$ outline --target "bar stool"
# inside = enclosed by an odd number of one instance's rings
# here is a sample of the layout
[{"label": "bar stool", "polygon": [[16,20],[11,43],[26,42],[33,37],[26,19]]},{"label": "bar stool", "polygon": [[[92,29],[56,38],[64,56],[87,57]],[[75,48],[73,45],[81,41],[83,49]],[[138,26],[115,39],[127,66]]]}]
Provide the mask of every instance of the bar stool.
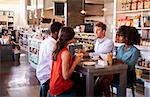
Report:
[{"label": "bar stool", "polygon": [[[128,69],[127,76],[127,88],[130,88],[132,91],[132,96],[135,97],[134,88],[134,87],[136,84],[136,77],[135,70],[129,71]],[[111,85],[112,95],[112,97],[113,97],[113,87],[116,87],[117,89],[117,97],[118,97],[119,91],[120,90],[119,87],[119,76],[118,75],[114,75],[114,79]]]}]

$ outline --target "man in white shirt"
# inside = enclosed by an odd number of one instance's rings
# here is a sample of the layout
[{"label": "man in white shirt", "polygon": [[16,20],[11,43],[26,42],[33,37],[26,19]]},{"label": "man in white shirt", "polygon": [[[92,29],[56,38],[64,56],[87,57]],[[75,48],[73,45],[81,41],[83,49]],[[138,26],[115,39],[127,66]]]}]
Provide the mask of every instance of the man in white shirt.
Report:
[{"label": "man in white shirt", "polygon": [[84,56],[88,56],[92,57],[95,56],[99,56],[103,58],[103,55],[108,55],[106,54],[113,51],[114,44],[113,41],[105,37],[106,29],[106,25],[104,23],[100,22],[98,22],[95,27],[96,34],[97,38],[94,48],[94,52],[90,53],[86,52],[85,54],[84,52]]},{"label": "man in white shirt", "polygon": [[49,31],[51,35],[47,36],[49,37],[47,38],[41,43],[39,53],[39,60],[36,70],[36,75],[38,79],[40,82],[40,97],[47,97],[47,93],[49,89],[50,76],[52,61],[52,54],[55,48],[58,37],[58,35],[60,31],[61,27],[62,29],[62,24],[58,22],[54,22],[51,26]]},{"label": "man in white shirt", "polygon": [[[109,53],[113,51],[114,45],[113,41],[105,37],[106,29],[106,25],[104,23],[100,22],[98,22],[95,27],[96,34],[97,38],[94,49],[95,52],[90,53],[86,52],[84,52],[84,56],[89,56],[91,57],[96,56],[100,56],[103,60],[107,60],[107,53]],[[102,93],[103,91],[106,97],[110,97],[111,96],[110,93],[109,87],[111,83],[113,77],[111,76],[113,75],[105,75],[107,76],[98,77],[95,83],[96,83],[95,88],[95,94],[96,96],[101,95],[102,95]]]}]

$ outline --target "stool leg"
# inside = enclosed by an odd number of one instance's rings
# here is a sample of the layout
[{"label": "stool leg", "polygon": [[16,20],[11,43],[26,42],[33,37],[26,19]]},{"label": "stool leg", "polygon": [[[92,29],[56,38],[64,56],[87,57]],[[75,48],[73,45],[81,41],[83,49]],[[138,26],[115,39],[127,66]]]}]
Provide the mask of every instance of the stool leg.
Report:
[{"label": "stool leg", "polygon": [[112,97],[114,97],[113,94],[113,86],[111,85]]},{"label": "stool leg", "polygon": [[132,93],[133,97],[135,97],[134,88],[134,86],[132,86],[131,89],[132,89]]}]

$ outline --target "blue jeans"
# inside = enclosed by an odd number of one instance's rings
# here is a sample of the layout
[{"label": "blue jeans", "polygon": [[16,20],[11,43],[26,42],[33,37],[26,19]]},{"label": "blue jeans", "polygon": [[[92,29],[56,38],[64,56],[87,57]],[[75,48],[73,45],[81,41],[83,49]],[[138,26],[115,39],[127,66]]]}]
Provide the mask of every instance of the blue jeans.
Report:
[{"label": "blue jeans", "polygon": [[47,97],[47,94],[49,90],[49,86],[50,80],[47,80],[46,82],[41,85],[40,86],[40,97]]}]

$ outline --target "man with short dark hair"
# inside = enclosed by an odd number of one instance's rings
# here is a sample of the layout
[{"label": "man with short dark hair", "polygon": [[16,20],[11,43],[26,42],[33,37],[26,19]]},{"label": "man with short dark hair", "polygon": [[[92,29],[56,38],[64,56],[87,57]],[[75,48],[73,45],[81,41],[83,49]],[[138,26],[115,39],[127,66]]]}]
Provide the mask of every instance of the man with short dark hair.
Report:
[{"label": "man with short dark hair", "polygon": [[94,49],[94,52],[90,53],[86,53],[88,52],[84,53],[84,56],[91,56],[91,57],[95,56],[99,56],[103,57],[100,55],[106,54],[113,51],[114,44],[113,41],[105,37],[106,29],[106,25],[104,23],[100,22],[99,22],[95,25],[95,29],[94,27],[96,33],[96,37],[97,37]]},{"label": "man with short dark hair", "polygon": [[[97,38],[96,41],[94,49],[94,52],[90,53],[86,52],[84,52],[84,56],[91,56],[89,57],[97,56],[101,57],[103,60],[107,61],[107,54],[113,51],[114,44],[113,41],[105,37],[106,29],[106,25],[104,23],[100,22],[98,22],[95,26],[95,30]],[[110,96],[110,91],[109,87],[111,83],[111,81],[113,77],[112,75],[104,75],[106,76],[97,77],[96,81],[95,82],[96,86],[95,84],[95,91],[94,89],[95,95],[95,96],[102,95],[103,93],[103,91],[106,97],[110,97],[111,95]]]},{"label": "man with short dark hair", "polygon": [[62,28],[62,24],[58,22],[54,22],[51,26],[49,30],[48,30],[50,33],[49,37],[47,38],[43,41],[42,42],[40,46],[39,55],[39,59],[38,64],[36,70],[36,75],[38,79],[40,82],[40,97],[47,97],[48,90],[49,90],[50,74],[52,62],[52,54],[55,48],[59,33],[61,28]]}]

